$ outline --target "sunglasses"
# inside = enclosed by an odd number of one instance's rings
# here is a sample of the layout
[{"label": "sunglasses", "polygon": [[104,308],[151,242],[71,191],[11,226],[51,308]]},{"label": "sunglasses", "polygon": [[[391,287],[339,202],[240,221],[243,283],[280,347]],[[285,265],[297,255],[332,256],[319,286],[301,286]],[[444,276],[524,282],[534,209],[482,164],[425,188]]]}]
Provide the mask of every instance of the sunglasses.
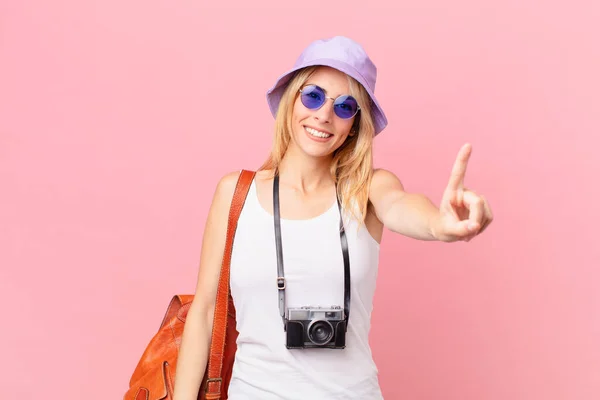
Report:
[{"label": "sunglasses", "polygon": [[334,102],[334,111],[337,116],[343,119],[348,119],[354,117],[361,108],[355,98],[349,95],[342,95],[336,98],[327,97],[324,89],[316,85],[312,84],[306,86],[302,89],[300,89],[301,97],[301,101],[304,106],[309,109],[314,110],[321,108],[327,99],[332,99]]}]

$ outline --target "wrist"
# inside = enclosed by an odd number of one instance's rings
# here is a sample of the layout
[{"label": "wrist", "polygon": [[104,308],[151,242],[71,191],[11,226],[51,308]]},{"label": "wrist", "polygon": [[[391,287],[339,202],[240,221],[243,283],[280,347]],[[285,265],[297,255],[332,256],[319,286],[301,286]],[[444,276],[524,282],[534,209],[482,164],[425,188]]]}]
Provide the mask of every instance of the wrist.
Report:
[{"label": "wrist", "polygon": [[429,221],[429,235],[431,236],[432,240],[440,240],[439,237],[439,228],[441,224],[441,214],[439,210],[436,211],[438,212],[434,212]]}]

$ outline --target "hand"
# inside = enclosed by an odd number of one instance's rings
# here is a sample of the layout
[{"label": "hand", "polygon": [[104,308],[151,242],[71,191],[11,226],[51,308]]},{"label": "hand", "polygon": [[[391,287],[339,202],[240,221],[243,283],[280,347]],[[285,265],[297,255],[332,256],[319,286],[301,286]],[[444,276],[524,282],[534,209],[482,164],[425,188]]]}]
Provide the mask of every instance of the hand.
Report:
[{"label": "hand", "polygon": [[444,192],[440,205],[440,215],[433,228],[432,232],[436,239],[444,242],[469,241],[474,237],[482,233],[493,220],[491,209],[485,198],[464,186],[464,179],[472,148],[470,144],[465,144],[460,150],[454,164],[448,185]]}]

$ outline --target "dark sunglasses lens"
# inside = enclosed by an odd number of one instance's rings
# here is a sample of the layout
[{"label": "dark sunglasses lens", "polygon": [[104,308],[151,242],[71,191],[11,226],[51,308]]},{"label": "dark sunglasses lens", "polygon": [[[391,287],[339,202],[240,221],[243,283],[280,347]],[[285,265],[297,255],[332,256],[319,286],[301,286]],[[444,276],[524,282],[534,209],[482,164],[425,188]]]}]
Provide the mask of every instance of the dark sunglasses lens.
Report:
[{"label": "dark sunglasses lens", "polygon": [[340,118],[345,119],[351,118],[357,113],[358,109],[358,103],[353,97],[348,95],[349,96],[341,96],[337,98],[334,104],[334,108],[335,112]]},{"label": "dark sunglasses lens", "polygon": [[310,109],[317,109],[322,106],[325,100],[325,95],[321,88],[317,86],[313,85],[308,85],[302,89],[301,100],[304,106]]}]

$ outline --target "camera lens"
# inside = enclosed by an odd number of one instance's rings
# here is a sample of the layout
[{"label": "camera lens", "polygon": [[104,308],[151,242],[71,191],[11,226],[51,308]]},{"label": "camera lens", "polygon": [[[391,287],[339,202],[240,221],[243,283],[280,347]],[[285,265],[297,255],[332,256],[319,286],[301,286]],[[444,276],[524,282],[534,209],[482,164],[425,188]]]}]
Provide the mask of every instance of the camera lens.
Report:
[{"label": "camera lens", "polygon": [[331,324],[327,321],[321,320],[312,321],[309,326],[307,331],[309,340],[313,343],[317,345],[324,345],[328,343],[332,339],[333,335],[333,328]]}]

